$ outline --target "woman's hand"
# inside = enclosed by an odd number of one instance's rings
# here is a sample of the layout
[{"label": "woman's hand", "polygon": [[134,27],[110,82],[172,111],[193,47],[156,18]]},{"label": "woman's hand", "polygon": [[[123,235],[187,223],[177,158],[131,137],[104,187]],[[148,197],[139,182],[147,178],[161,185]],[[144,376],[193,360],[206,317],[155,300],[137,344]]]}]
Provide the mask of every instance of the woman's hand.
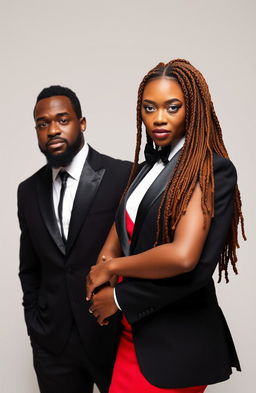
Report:
[{"label": "woman's hand", "polygon": [[92,266],[90,271],[86,279],[86,294],[87,292],[86,300],[91,300],[93,292],[96,288],[108,282],[112,279],[113,275],[109,270],[108,267],[109,267],[109,263],[112,259],[112,257],[108,257],[102,256],[102,261]]},{"label": "woman's hand", "polygon": [[115,303],[113,293],[114,289],[110,287],[104,287],[96,294],[92,296],[91,303],[91,307],[90,305],[89,311],[97,320],[97,321],[101,326],[108,325],[108,323],[107,318],[114,314],[118,311],[118,309]]}]

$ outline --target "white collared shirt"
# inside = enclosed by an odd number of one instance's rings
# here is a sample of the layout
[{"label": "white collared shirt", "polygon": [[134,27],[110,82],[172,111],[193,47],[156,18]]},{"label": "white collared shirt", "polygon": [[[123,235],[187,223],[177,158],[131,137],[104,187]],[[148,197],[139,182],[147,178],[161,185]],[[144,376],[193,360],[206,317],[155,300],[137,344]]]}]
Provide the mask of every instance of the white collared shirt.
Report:
[{"label": "white collared shirt", "polygon": [[59,229],[61,232],[58,211],[58,205],[60,197],[61,184],[61,180],[58,175],[61,169],[65,169],[69,175],[67,179],[67,184],[64,196],[63,203],[63,210],[62,214],[64,235],[67,240],[71,215],[71,214],[76,193],[82,171],[84,164],[88,154],[89,149],[88,145],[85,141],[82,149],[75,155],[72,161],[69,165],[64,168],[52,168],[52,172],[53,188],[52,186],[54,210],[57,222]]},{"label": "white collared shirt", "polygon": [[[135,222],[138,208],[144,196],[149,188],[157,177],[165,167],[165,164],[160,160],[154,164],[152,168],[146,175],[138,185],[129,197],[126,206],[126,210],[134,224]],[[168,160],[170,161],[174,156],[183,146],[185,141],[185,136],[180,139],[174,144],[169,155]]]}]

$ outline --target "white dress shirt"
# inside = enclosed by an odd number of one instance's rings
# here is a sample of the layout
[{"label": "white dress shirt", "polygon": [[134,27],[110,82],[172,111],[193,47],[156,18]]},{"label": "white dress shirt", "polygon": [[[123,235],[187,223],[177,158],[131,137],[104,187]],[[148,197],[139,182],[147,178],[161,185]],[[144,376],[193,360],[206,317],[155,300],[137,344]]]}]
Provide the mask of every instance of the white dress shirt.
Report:
[{"label": "white dress shirt", "polygon": [[67,240],[71,215],[74,201],[77,189],[82,171],[84,164],[88,154],[89,149],[88,145],[85,141],[82,148],[74,157],[72,161],[69,165],[64,168],[52,168],[52,174],[53,186],[52,188],[54,209],[57,223],[61,234],[61,230],[58,213],[58,205],[60,197],[61,184],[61,180],[58,175],[61,169],[65,169],[69,175],[67,179],[67,184],[64,196],[63,203],[63,208],[62,215],[64,235]]},{"label": "white dress shirt", "polygon": [[[165,164],[160,160],[154,164],[152,168],[141,181],[129,197],[126,206],[126,210],[134,224],[135,223],[137,212],[140,204],[143,198],[147,191],[154,181],[165,167]],[[169,155],[168,160],[170,161],[174,156],[183,146],[185,141],[185,137],[183,137],[173,145]]]},{"label": "white dress shirt", "polygon": [[[126,205],[126,210],[132,221],[135,223],[137,212],[140,204],[143,198],[147,191],[154,181],[165,167],[165,164],[160,160],[158,160],[137,186],[128,199]],[[183,146],[185,141],[185,137],[183,137],[173,145],[169,155],[168,160],[170,161],[174,156]],[[114,290],[114,299],[117,307],[121,310],[116,297],[115,288]]]}]

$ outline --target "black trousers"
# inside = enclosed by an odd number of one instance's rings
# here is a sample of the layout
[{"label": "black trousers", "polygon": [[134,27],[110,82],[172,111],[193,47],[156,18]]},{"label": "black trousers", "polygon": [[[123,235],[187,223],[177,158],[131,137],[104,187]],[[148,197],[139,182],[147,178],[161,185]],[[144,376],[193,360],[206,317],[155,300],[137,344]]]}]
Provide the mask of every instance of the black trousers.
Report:
[{"label": "black trousers", "polygon": [[110,380],[111,370],[101,369],[92,364],[88,359],[74,322],[69,339],[63,352],[59,355],[55,355],[47,351],[32,339],[31,342],[33,353],[34,366],[38,380],[39,388],[41,393],[92,393],[94,384],[95,382],[101,393],[107,393],[108,391]]}]

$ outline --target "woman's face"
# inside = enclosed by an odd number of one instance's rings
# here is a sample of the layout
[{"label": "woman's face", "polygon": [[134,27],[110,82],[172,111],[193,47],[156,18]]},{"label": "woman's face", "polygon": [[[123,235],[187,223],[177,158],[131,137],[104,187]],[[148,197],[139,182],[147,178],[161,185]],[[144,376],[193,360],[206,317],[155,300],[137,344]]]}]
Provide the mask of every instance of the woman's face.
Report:
[{"label": "woman's face", "polygon": [[142,100],[142,120],[146,128],[147,133],[158,146],[165,146],[170,144],[184,135],[185,121],[185,100],[183,92],[180,86],[176,80],[164,77],[148,82],[144,89]]}]

